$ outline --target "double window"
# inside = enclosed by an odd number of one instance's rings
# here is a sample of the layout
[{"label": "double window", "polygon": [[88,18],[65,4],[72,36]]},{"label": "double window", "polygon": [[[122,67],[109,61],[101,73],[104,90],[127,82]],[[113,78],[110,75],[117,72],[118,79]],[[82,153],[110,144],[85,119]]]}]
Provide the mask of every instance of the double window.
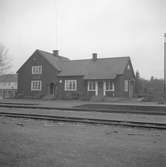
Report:
[{"label": "double window", "polygon": [[34,80],[32,81],[31,82],[31,91],[41,91],[42,89],[42,84],[41,80]]},{"label": "double window", "polygon": [[88,81],[88,91],[95,91],[95,94],[97,97],[98,93],[98,82],[96,81]]},{"label": "double window", "polygon": [[94,81],[88,81],[88,91],[96,91],[96,82]]},{"label": "double window", "polygon": [[65,91],[76,91],[77,89],[77,80],[65,80]]},{"label": "double window", "polygon": [[32,74],[42,74],[42,65],[38,66],[32,66]]},{"label": "double window", "polygon": [[105,82],[104,80],[103,87],[103,95],[105,96],[107,91],[114,91],[115,89],[114,84],[112,80],[106,80]]},{"label": "double window", "polygon": [[104,90],[109,91],[113,90],[113,82],[110,80],[106,80],[104,83]]}]

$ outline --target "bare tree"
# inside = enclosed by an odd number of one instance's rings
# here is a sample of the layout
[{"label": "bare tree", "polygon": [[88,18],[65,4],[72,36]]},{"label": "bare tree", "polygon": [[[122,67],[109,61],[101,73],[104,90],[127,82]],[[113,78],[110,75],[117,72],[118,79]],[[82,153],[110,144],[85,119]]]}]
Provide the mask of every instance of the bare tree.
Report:
[{"label": "bare tree", "polygon": [[8,49],[6,49],[1,43],[0,45],[0,75],[7,73],[8,71],[11,67],[10,61],[8,55]]}]

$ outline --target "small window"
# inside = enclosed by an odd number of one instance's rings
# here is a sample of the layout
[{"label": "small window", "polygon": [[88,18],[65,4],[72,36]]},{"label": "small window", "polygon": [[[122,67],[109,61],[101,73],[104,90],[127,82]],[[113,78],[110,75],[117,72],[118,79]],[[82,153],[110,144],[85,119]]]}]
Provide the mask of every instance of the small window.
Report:
[{"label": "small window", "polygon": [[42,65],[38,66],[32,66],[32,74],[42,74]]},{"label": "small window", "polygon": [[128,92],[128,80],[124,80],[124,91],[127,92]]},{"label": "small window", "polygon": [[128,64],[127,69],[130,70],[130,65],[129,66]]},{"label": "small window", "polygon": [[65,80],[65,91],[76,91],[77,89],[77,81],[75,80]]},{"label": "small window", "polygon": [[34,91],[41,91],[42,87],[42,82],[39,80],[33,80],[35,81],[31,81],[31,90]]},{"label": "small window", "polygon": [[94,81],[88,81],[88,91],[95,91],[96,89],[96,82]]}]

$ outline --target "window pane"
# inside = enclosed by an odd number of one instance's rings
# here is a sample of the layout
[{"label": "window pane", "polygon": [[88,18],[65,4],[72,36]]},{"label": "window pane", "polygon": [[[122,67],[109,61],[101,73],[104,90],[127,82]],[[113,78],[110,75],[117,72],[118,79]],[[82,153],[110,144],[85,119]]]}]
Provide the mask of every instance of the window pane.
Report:
[{"label": "window pane", "polygon": [[111,80],[107,80],[105,83],[105,89],[108,90],[112,90],[112,84],[113,84]]},{"label": "window pane", "polygon": [[42,86],[40,85],[42,84],[40,80],[36,80],[38,81],[31,81],[31,90],[33,90],[37,91],[41,90]]},{"label": "window pane", "polygon": [[32,66],[32,74],[42,74],[42,65],[38,66]]},{"label": "window pane", "polygon": [[73,91],[77,90],[77,81],[75,80],[65,80],[65,90],[68,91]]},{"label": "window pane", "polygon": [[88,81],[88,90],[91,91],[95,91],[96,87],[95,81]]}]

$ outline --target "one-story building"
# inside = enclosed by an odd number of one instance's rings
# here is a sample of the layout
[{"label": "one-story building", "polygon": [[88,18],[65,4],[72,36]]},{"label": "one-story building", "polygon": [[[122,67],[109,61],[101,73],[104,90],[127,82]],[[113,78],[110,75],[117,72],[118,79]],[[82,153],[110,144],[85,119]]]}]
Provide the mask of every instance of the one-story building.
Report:
[{"label": "one-story building", "polygon": [[17,74],[4,74],[6,75],[1,75],[0,78],[0,98],[14,98],[16,94],[17,90]]},{"label": "one-story building", "polygon": [[59,99],[75,99],[84,97],[89,98],[93,96],[123,97],[133,97],[135,90],[135,77],[133,67],[131,62],[130,57],[124,57],[102,58],[98,58],[96,53],[92,53],[92,58],[88,59],[76,60],[70,60],[69,58],[63,57],[59,55],[58,50],[54,50],[52,54],[41,50],[36,50],[24,64],[20,68],[17,72],[18,76],[18,95],[23,97],[38,98],[49,96]]}]

